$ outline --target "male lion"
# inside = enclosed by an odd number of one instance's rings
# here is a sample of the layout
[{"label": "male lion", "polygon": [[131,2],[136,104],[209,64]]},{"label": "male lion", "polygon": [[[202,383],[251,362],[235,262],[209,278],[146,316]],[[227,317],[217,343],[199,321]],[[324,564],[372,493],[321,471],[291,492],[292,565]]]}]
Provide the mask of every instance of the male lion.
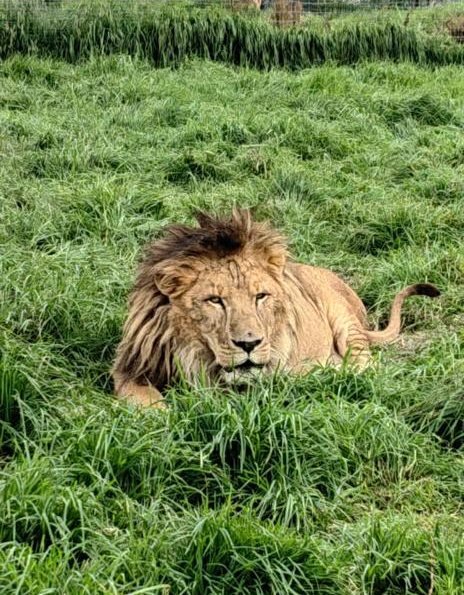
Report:
[{"label": "male lion", "polygon": [[438,296],[439,292],[432,284],[416,284],[403,289],[394,299],[388,326],[382,331],[367,330],[366,308],[353,290],[329,270],[292,262],[288,257],[285,239],[267,224],[254,222],[248,210],[235,210],[230,217],[222,219],[205,214],[198,215],[199,227],[173,225],[168,228],[165,237],[149,245],[139,271],[129,302],[129,311],[113,370],[116,393],[136,404],[163,406],[161,390],[173,380],[180,368],[191,381],[203,371],[207,377],[228,382],[244,382],[260,371],[269,373],[277,369],[300,374],[318,364],[338,365],[347,354],[361,368],[369,362],[369,345],[393,341],[400,332],[400,310],[405,298],[412,295]]}]

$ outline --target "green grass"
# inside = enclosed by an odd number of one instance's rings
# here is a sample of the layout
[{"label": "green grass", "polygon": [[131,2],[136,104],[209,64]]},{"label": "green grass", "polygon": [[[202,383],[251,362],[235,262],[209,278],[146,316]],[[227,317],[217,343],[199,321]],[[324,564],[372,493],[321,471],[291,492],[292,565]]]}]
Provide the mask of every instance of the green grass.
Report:
[{"label": "green grass", "polygon": [[281,67],[293,70],[323,63],[351,64],[367,60],[409,61],[429,65],[464,64],[464,48],[446,33],[445,18],[459,13],[459,9],[436,9],[429,14],[418,10],[419,16],[411,16],[405,11],[374,11],[375,17],[351,16],[331,20],[308,16],[300,26],[280,29],[272,25],[266,16],[228,12],[218,7],[205,10],[196,6],[194,2],[176,2],[172,7],[165,3],[116,0],[96,0],[45,4],[40,0],[0,0],[0,57],[5,58],[18,52],[75,61],[101,54],[125,53],[150,60],[156,66],[176,66],[188,57],[206,58],[230,64],[266,69]]},{"label": "green grass", "polygon": [[[16,55],[0,64],[0,352],[0,593],[125,593],[230,593],[428,594],[452,595],[464,592],[463,494],[464,375],[463,236],[464,223],[463,80],[459,66],[430,71],[410,64],[373,63],[350,67],[327,66],[295,74],[282,71],[263,73],[200,61],[186,62],[176,70],[154,70],[148,62],[121,55],[76,64]],[[372,322],[384,323],[393,294],[407,283],[431,281],[444,292],[440,300],[411,299],[405,306],[405,332],[400,343],[376,352],[376,366],[362,375],[322,369],[304,378],[271,377],[243,394],[178,385],[168,393],[169,412],[137,411],[113,399],[108,371],[121,332],[126,300],[142,245],[170,221],[191,221],[196,208],[225,212],[234,204],[255,207],[258,218],[269,219],[288,234],[296,259],[332,268],[349,280],[369,307]]]}]

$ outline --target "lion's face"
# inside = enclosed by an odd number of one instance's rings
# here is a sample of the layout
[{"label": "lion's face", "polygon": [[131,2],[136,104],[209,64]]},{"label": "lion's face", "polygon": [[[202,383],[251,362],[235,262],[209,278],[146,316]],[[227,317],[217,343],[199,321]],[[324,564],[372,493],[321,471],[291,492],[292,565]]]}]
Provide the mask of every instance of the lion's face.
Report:
[{"label": "lion's face", "polygon": [[230,217],[219,218],[203,213],[197,214],[198,226],[170,225],[163,237],[148,245],[129,301],[130,307],[114,368],[114,375],[120,388],[129,383],[144,387],[150,385],[160,390],[171,383],[180,372],[194,382],[203,371],[205,380],[221,378],[227,382],[245,382],[261,372],[269,372],[278,368],[291,369],[297,331],[298,318],[290,296],[287,246],[284,237],[266,223],[254,222],[248,210],[234,209]]},{"label": "lion's face", "polygon": [[275,274],[271,274],[256,260],[239,257],[207,262],[196,268],[193,282],[191,274],[188,289],[171,297],[171,311],[177,326],[187,329],[189,344],[202,344],[202,349],[197,355],[226,382],[243,381],[252,378],[261,371],[269,371],[276,368],[282,356],[281,330],[285,301],[281,284]]}]

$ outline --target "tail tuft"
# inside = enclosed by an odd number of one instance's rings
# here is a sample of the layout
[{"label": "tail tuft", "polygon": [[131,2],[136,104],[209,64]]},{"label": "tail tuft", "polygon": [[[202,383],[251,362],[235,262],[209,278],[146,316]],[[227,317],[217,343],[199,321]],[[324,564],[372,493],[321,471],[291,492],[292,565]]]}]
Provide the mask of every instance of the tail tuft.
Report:
[{"label": "tail tuft", "polygon": [[428,283],[419,283],[411,286],[411,290],[412,290],[410,295],[423,295],[428,297],[433,298],[437,297],[441,295],[441,293],[439,289],[433,285]]}]

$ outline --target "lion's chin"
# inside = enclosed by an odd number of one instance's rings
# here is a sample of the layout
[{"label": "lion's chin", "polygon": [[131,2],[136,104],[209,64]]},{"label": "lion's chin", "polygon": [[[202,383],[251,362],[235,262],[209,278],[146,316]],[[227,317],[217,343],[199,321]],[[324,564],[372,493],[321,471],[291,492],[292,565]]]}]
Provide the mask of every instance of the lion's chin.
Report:
[{"label": "lion's chin", "polygon": [[265,373],[266,367],[264,364],[254,364],[248,360],[246,363],[235,367],[231,369],[229,368],[222,368],[221,373],[221,377],[227,384],[240,385],[248,384],[258,377]]}]

